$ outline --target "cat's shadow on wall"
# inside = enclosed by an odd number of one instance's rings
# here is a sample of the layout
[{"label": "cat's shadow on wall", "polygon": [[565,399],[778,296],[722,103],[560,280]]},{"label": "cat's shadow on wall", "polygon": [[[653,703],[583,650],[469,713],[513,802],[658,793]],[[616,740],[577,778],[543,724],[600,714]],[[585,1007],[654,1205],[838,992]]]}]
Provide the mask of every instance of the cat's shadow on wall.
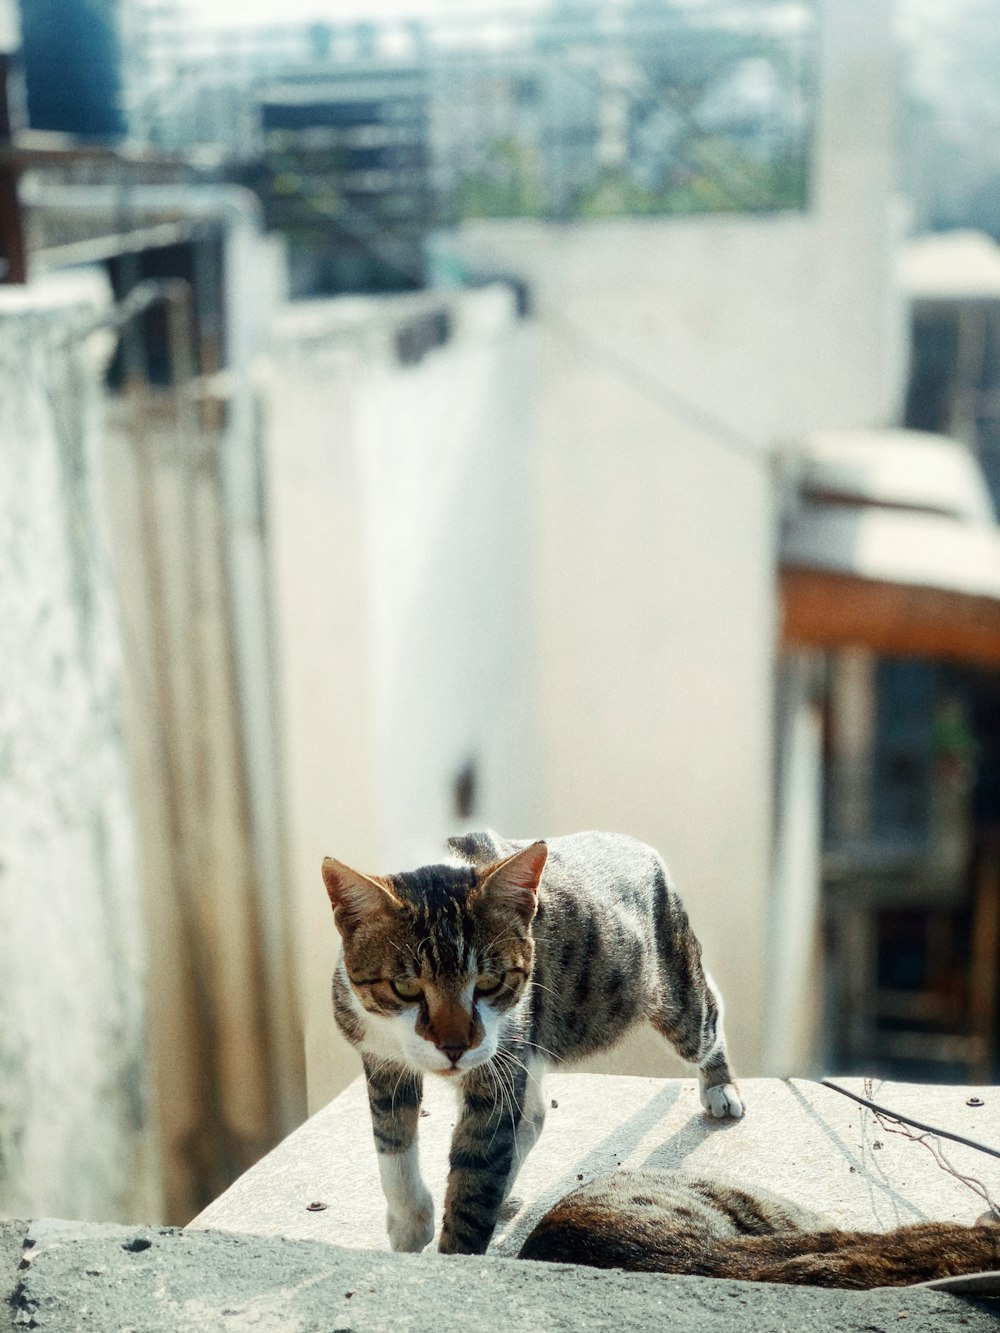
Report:
[{"label": "cat's shadow on wall", "polygon": [[898,1192],[884,1167],[878,1141],[879,1127],[874,1117],[862,1112],[859,1126],[861,1157],[857,1154],[796,1085],[796,1080],[786,1080],[784,1085],[795,1100],[795,1114],[803,1117],[814,1125],[846,1164],[852,1177],[866,1193],[872,1214],[877,1217],[881,1214],[880,1204],[885,1204],[892,1209],[892,1215],[884,1220],[886,1226],[896,1226],[927,1219],[928,1215],[911,1201]]},{"label": "cat's shadow on wall", "polygon": [[659,1144],[637,1165],[659,1169],[675,1169],[681,1166],[686,1158],[698,1147],[712,1136],[727,1132],[739,1125],[740,1121],[729,1118],[720,1120],[712,1118],[705,1112],[691,1116],[668,1138]]},{"label": "cat's shadow on wall", "polygon": [[[501,1211],[497,1236],[491,1249],[498,1253],[514,1253],[539,1218],[571,1189],[601,1173],[615,1169],[632,1156],[643,1140],[655,1127],[670,1116],[682,1094],[681,1084],[671,1080],[663,1086],[640,1108],[579,1157],[569,1150],[561,1158],[571,1163],[555,1182],[540,1190],[526,1189],[530,1199],[525,1199],[517,1186]],[[712,1135],[724,1132],[740,1122],[731,1119],[713,1120],[698,1108],[670,1138],[659,1144],[644,1162],[629,1164],[676,1168],[699,1145]],[[549,1121],[530,1157],[559,1151],[559,1145],[552,1142],[553,1117],[550,1112]]]},{"label": "cat's shadow on wall", "polygon": [[[777,1128],[782,1125],[797,1125],[799,1136],[814,1129],[817,1141],[827,1146],[827,1171],[835,1160],[848,1174],[851,1192],[860,1200],[862,1194],[873,1217],[882,1217],[886,1226],[896,1226],[925,1219],[927,1214],[900,1193],[884,1168],[878,1142],[879,1126],[863,1115],[859,1128],[860,1140],[857,1151],[848,1139],[832,1125],[792,1079],[780,1083],[779,1102],[768,1107],[769,1122]],[[740,1121],[711,1121],[706,1117],[693,1116],[669,1138],[655,1148],[640,1165],[653,1168],[675,1169],[681,1166],[686,1158],[712,1135],[738,1126]],[[798,1202],[815,1206],[810,1184],[808,1197],[798,1198]],[[785,1186],[793,1195],[797,1193],[795,1179],[789,1179]],[[707,1174],[719,1174],[725,1167],[708,1165]],[[762,1186],[772,1183],[763,1178],[752,1183]],[[791,1105],[782,1108],[781,1097],[787,1097]],[[754,1176],[752,1159],[745,1163]]]},{"label": "cat's shadow on wall", "polygon": [[[738,1132],[743,1121],[714,1120],[702,1112],[689,1087],[672,1080],[657,1089],[643,1106],[602,1136],[581,1151],[578,1143],[560,1140],[556,1111],[550,1112],[548,1124],[531,1156],[558,1160],[564,1166],[557,1178],[526,1168],[523,1195],[518,1188],[503,1209],[492,1252],[514,1254],[540,1217],[568,1192],[597,1175],[623,1165],[641,1168],[703,1170],[710,1175],[726,1175],[726,1158],[731,1168],[735,1161],[727,1152],[702,1154],[696,1163],[687,1160],[717,1135]],[[774,1091],[765,1114],[780,1134],[783,1126],[798,1125],[799,1136],[806,1135],[814,1152],[822,1147],[824,1184],[836,1175],[838,1193],[851,1203],[851,1211],[870,1215],[882,1229],[926,1218],[924,1211],[899,1192],[883,1165],[876,1140],[879,1126],[864,1122],[860,1128],[860,1142],[850,1140],[825,1118],[822,1110],[790,1080]],[[782,1192],[806,1206],[816,1207],[817,1181],[807,1169],[797,1181],[793,1173],[779,1185]],[[738,1173],[746,1186],[779,1186],[768,1178],[770,1153],[755,1163],[751,1142],[746,1142],[749,1154]],[[671,1134],[642,1153],[643,1141],[660,1125],[677,1118],[678,1102],[691,1100],[692,1111]]]}]

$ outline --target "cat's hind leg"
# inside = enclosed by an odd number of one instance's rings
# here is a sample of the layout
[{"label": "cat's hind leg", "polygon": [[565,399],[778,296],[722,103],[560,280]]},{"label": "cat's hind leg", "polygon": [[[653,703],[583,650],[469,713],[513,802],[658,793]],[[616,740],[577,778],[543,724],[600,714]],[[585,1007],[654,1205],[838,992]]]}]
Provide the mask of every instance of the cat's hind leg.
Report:
[{"label": "cat's hind leg", "polygon": [[702,950],[682,903],[672,885],[666,867],[660,862],[653,893],[652,922],[656,948],[657,1000],[651,1019],[653,1026],[671,1043],[683,1060],[698,1065],[701,1102],[707,1112],[716,1119],[741,1118],[745,1109],[729,1065],[723,1028],[723,1004],[718,989],[702,964]]},{"label": "cat's hind leg", "polygon": [[678,1004],[674,996],[652,1020],[654,1027],[669,1040],[682,1058],[698,1066],[700,1100],[708,1114],[717,1119],[740,1119],[746,1110],[729,1063],[723,1027],[723,1008],[721,996],[711,976],[701,968],[699,947],[691,934],[693,960],[689,954],[690,974],[684,1004]]},{"label": "cat's hind leg", "polygon": [[716,1119],[730,1118],[739,1119],[744,1115],[745,1106],[733,1079],[724,1050],[710,1059],[705,1065],[699,1067],[699,1079],[700,1099],[705,1110]]},{"label": "cat's hind leg", "polygon": [[732,1118],[737,1119],[743,1117],[745,1106],[737,1089],[729,1063],[723,1027],[723,1004],[721,995],[708,972],[704,972],[704,1003],[701,1030],[701,1048],[695,1060],[698,1067],[701,1104],[709,1114],[718,1119]]}]

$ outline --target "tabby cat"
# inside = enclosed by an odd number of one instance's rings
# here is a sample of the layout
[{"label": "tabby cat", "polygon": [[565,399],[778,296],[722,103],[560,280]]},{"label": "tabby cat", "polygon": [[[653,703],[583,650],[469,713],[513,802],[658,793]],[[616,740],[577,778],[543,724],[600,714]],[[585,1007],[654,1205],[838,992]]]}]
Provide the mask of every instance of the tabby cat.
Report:
[{"label": "tabby cat", "polygon": [[567,1195],[541,1219],[522,1247],[520,1258],[584,1264],[596,1267],[699,1275],[710,1277],[858,1289],[908,1285],[949,1276],[1000,1268],[1000,1226],[985,1224],[989,1215],[973,1226],[942,1222],[924,1222],[901,1227],[886,1233],[841,1231],[820,1216],[763,1191],[748,1192],[719,1182],[658,1170],[622,1170],[598,1177]]},{"label": "tabby cat", "polygon": [[646,1019],[699,1071],[702,1103],[712,1117],[740,1117],[744,1109],[727,1060],[720,999],[701,963],[701,949],[659,854],[631,837],[592,832],[533,843],[511,842],[486,831],[449,840],[455,861],[384,877],[364,875],[328,858],[322,870],[344,947],[333,978],[334,1013],[340,1029],[362,1054],[392,1248],[419,1252],[434,1236],[433,1207],[418,1166],[417,1126],[425,1072],[453,1080],[461,1092],[461,1109],[452,1142],[440,1250],[447,1253],[484,1253],[502,1202],[544,1122],[541,1072],[547,1062],[583,1057],[612,1046],[631,1028]]}]

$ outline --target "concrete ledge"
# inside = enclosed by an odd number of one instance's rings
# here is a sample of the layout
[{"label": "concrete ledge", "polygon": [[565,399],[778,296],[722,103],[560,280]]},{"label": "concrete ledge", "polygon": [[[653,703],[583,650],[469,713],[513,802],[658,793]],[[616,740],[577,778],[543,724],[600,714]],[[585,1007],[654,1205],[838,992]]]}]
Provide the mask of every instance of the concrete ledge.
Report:
[{"label": "concrete ledge", "polygon": [[[810,1080],[751,1079],[742,1082],[748,1113],[740,1122],[713,1122],[701,1112],[695,1081],[565,1073],[548,1077],[545,1094],[551,1105],[542,1137],[526,1161],[489,1253],[512,1258],[541,1214],[577,1183],[620,1165],[692,1168],[738,1181],[745,1187],[766,1186],[801,1204],[821,1210],[840,1226],[881,1230],[928,1218],[972,1223],[985,1206],[969,1188],[942,1169],[925,1146],[880,1125],[870,1111]],[[319,1240],[349,1248],[389,1249],[364,1084],[360,1078],[247,1173],[194,1220],[192,1226]],[[875,1101],[1000,1149],[1000,1089],[893,1084],[873,1081]],[[450,1086],[429,1079],[420,1129],[423,1171],[440,1219],[455,1103]],[[991,1158],[949,1143],[944,1150],[956,1170],[989,1183],[996,1178]],[[864,1094],[865,1079],[843,1079],[843,1085]],[[975,1109],[965,1103],[974,1095],[985,1104]],[[311,1202],[326,1206],[309,1212]]]},{"label": "concrete ledge", "polygon": [[0,1220],[0,1330],[13,1326],[13,1312],[10,1304],[10,1300],[19,1279],[18,1268],[22,1254],[23,1242],[29,1223],[17,1220]]},{"label": "concrete ledge", "polygon": [[856,1293],[677,1277],[620,1273],[488,1258],[390,1255],[307,1242],[213,1232],[138,1229],[45,1221],[33,1224],[23,1254],[28,1263],[13,1274],[12,1327],[54,1331],[172,1333],[253,1329],[257,1333],[321,1330],[325,1333],[466,1333],[477,1329],[507,1327],[534,1333],[588,1329],[752,1330],[757,1333],[800,1328],[824,1328],[844,1333],[905,1328],[975,1333],[996,1329],[992,1305],[915,1289]]}]

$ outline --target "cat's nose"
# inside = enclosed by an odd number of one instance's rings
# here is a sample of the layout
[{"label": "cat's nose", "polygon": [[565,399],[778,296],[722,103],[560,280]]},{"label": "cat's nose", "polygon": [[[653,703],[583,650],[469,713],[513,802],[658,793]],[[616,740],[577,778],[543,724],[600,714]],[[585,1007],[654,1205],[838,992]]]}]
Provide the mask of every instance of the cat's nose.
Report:
[{"label": "cat's nose", "polygon": [[459,1061],[468,1048],[468,1044],[444,1044],[437,1047],[450,1061],[453,1067],[456,1067]]}]

